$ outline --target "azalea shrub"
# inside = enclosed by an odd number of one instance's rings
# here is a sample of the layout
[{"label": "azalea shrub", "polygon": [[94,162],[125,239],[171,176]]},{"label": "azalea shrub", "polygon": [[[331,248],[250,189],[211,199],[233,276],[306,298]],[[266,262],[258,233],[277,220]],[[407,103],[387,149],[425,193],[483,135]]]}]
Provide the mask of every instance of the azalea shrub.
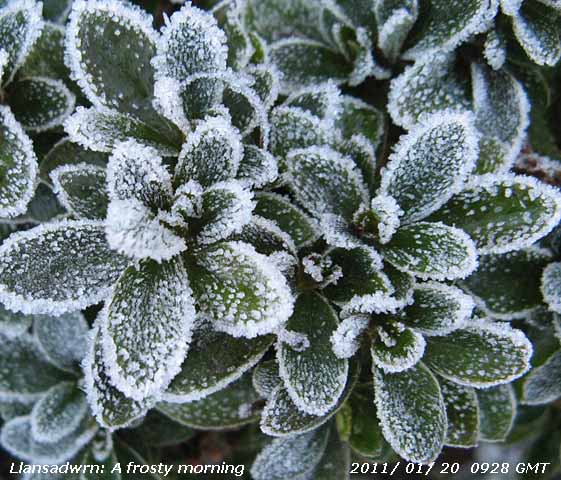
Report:
[{"label": "azalea shrub", "polygon": [[[164,479],[154,465],[171,465],[166,478],[184,478],[174,465],[243,465],[231,476],[257,480],[339,480],[351,478],[353,464],[376,474],[376,463],[432,465],[459,458],[467,469],[476,462],[545,462],[544,479],[561,468],[561,149],[560,116],[561,2],[554,0],[211,0],[187,2],[108,0],[0,0],[0,441],[4,463],[99,466],[99,473],[84,471],[68,478],[136,479],[139,475],[113,466],[131,462]],[[53,472],[20,472],[25,480],[58,479]]]}]

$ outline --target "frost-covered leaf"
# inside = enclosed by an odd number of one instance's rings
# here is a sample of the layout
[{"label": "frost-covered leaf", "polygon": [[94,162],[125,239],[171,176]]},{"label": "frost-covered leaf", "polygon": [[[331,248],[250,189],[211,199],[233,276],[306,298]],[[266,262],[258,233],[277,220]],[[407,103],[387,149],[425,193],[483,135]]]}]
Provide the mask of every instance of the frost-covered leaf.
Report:
[{"label": "frost-covered leaf", "polygon": [[152,119],[155,115],[152,105],[154,71],[150,62],[156,51],[157,34],[152,27],[152,18],[141,9],[129,3],[123,3],[112,0],[80,0],[74,1],[66,36],[66,62],[72,73],[72,77],[79,85],[90,102],[97,107],[105,107],[143,119]]},{"label": "frost-covered leaf", "polygon": [[199,400],[224,388],[239,378],[248,370],[257,364],[275,340],[273,336],[261,336],[254,339],[236,338],[224,333],[213,331],[208,325],[198,326],[194,334],[187,356],[182,365],[180,372],[176,375],[163,396],[163,401],[175,403],[184,403]]},{"label": "frost-covered leaf", "polygon": [[166,388],[177,373],[179,373],[189,345],[195,320],[195,310],[186,270],[180,257],[160,264],[152,260],[143,261],[137,266],[130,266],[123,274],[115,286],[111,299],[102,315],[101,332],[106,365],[113,383],[130,398],[141,400]]},{"label": "frost-covered leaf", "polygon": [[351,420],[352,424],[348,441],[352,449],[360,455],[367,458],[378,459],[382,458],[385,446],[386,446],[378,420],[376,405],[373,399],[373,393],[370,388],[361,387],[356,389],[355,393],[350,398],[348,404],[351,411]]},{"label": "frost-covered leaf", "polygon": [[327,124],[332,125],[334,121],[342,112],[342,97],[340,91],[334,83],[329,82],[300,89],[290,95],[284,103],[285,106],[298,108],[304,111],[306,111],[319,118]]},{"label": "frost-covered leaf", "polygon": [[2,141],[0,145],[0,159],[2,163],[2,177],[0,181],[0,217],[13,217],[25,213],[27,206],[33,195],[37,171],[37,160],[32,143],[12,114],[8,107],[0,106],[0,137]]},{"label": "frost-covered leaf", "polygon": [[501,385],[493,388],[481,389],[476,391],[478,400],[480,419],[480,440],[488,442],[501,442],[505,440],[513,425],[516,413],[516,400],[513,389],[511,385]]},{"label": "frost-covered leaf", "polygon": [[484,46],[484,56],[488,64],[495,70],[501,69],[505,65],[507,54],[507,48],[506,39],[502,32],[498,30],[490,30],[487,34]]},{"label": "frost-covered leaf", "polygon": [[438,114],[424,119],[421,124],[400,140],[382,176],[381,191],[393,197],[404,212],[401,218],[401,224],[421,220],[439,208],[454,194],[460,191],[467,177],[475,165],[478,153],[477,143],[478,135],[473,126],[471,116],[463,114]]},{"label": "frost-covered leaf", "polygon": [[315,222],[297,207],[292,204],[288,198],[274,193],[264,192],[260,192],[256,196],[255,214],[275,222],[283,231],[287,233],[299,249],[300,248],[309,245],[315,241],[318,237],[318,227]]},{"label": "frost-covered leaf", "polygon": [[240,242],[219,243],[199,252],[188,260],[189,275],[201,316],[210,318],[215,328],[237,337],[245,337],[249,338],[270,333],[276,330],[287,321],[292,312],[292,296],[284,278],[265,256],[257,253],[250,245]]},{"label": "frost-covered leaf", "polygon": [[8,63],[9,58],[8,54],[5,50],[1,49],[0,52],[0,80],[1,80],[5,69]]},{"label": "frost-covered leaf", "polygon": [[[273,110],[270,117],[271,129],[271,152],[279,159],[284,159],[289,152],[294,149],[309,147],[315,145],[322,145],[328,143],[329,134],[324,127],[320,118],[303,109],[294,107],[280,106]],[[281,161],[281,167],[285,166]]]},{"label": "frost-covered leaf", "polygon": [[411,368],[419,362],[423,355],[426,343],[423,336],[419,333],[408,328],[401,329],[397,328],[393,332],[390,326],[385,326],[384,331],[385,335],[378,340],[372,342],[371,349],[372,360],[374,365],[382,370],[386,373],[398,373]]},{"label": "frost-covered leaf", "polygon": [[78,453],[94,436],[99,428],[87,417],[82,422],[80,426],[76,431],[57,442],[53,443],[41,443],[32,437],[32,427],[30,417],[25,416],[23,417],[18,417],[5,424],[0,435],[0,444],[9,452],[13,455],[31,463],[48,464],[52,465],[62,463],[68,460]]},{"label": "frost-covered leaf", "polygon": [[157,408],[171,419],[182,425],[201,430],[220,430],[239,427],[259,420],[260,408],[258,404],[259,397],[251,385],[251,376],[247,374],[237,381],[219,391],[200,400],[181,404],[163,402],[158,404]]},{"label": "frost-covered leaf", "polygon": [[155,409],[148,412],[139,426],[134,426],[123,433],[126,440],[135,445],[139,443],[143,443],[157,447],[164,447],[175,446],[183,443],[195,436],[196,432],[192,429],[179,424],[173,421]]},{"label": "frost-covered leaf", "polygon": [[[499,173],[510,169],[521,150],[529,122],[530,105],[526,94],[521,84],[507,71],[501,70],[496,72],[480,64],[472,64],[473,99],[475,116],[475,125],[482,134],[478,164],[476,169],[477,173]],[[494,151],[489,152],[488,144],[494,142],[500,146],[502,155],[492,154]]]},{"label": "frost-covered leaf", "polygon": [[533,405],[540,405],[552,402],[561,397],[561,350],[558,350],[549,357],[545,363],[534,369],[530,373],[524,380],[522,401],[526,404]]},{"label": "frost-covered leaf", "polygon": [[342,54],[322,43],[310,39],[288,38],[276,42],[269,46],[268,52],[270,61],[281,71],[281,92],[287,93],[303,86],[310,86],[330,80],[340,83],[345,82],[352,72],[352,66]]},{"label": "frost-covered leaf", "polygon": [[1,269],[0,296],[2,303],[11,309],[25,313],[59,314],[95,304],[106,298],[112,285],[128,262],[124,257],[110,250],[106,240],[103,224],[95,221],[61,221],[54,223],[42,225],[30,230],[12,235],[0,248],[0,263]]},{"label": "frost-covered leaf", "polygon": [[408,461],[420,463],[428,463],[434,460],[441,452],[447,431],[447,423],[445,407],[440,388],[436,378],[425,365],[419,363],[410,369],[399,373],[385,373],[380,369],[375,368],[374,375],[375,384],[374,389],[376,406],[384,437],[396,452]]},{"label": "frost-covered leaf", "polygon": [[194,132],[188,136],[187,140],[182,149],[175,172],[174,183],[180,185],[190,180],[194,180],[206,187],[220,181],[230,180],[236,176],[243,154],[243,149],[239,132],[226,121],[219,117],[213,117],[198,125]]},{"label": "frost-covered leaf", "polygon": [[330,338],[333,351],[338,358],[350,358],[359,350],[360,346],[361,335],[369,325],[371,319],[366,315],[352,315],[343,319],[335,331]]},{"label": "frost-covered leaf", "polygon": [[338,401],[334,407],[324,415],[317,416],[312,414],[306,413],[297,407],[292,400],[286,388],[281,384],[276,386],[270,395],[263,411],[260,425],[263,432],[269,435],[278,437],[291,436],[315,430],[320,426],[328,422],[341,408],[348,399],[354,388],[360,372],[360,365],[356,362],[351,361],[349,365],[349,372],[345,388]]},{"label": "frost-covered leaf", "polygon": [[492,317],[507,320],[523,317],[543,303],[543,299],[540,289],[542,272],[551,260],[551,255],[547,249],[531,248],[515,251],[500,255],[486,255],[479,257],[479,265],[477,270],[463,281],[462,285],[475,299],[479,307],[488,315]]},{"label": "frost-covered leaf", "polygon": [[43,77],[34,77],[18,80],[10,84],[7,93],[10,107],[15,117],[27,131],[38,132],[47,130],[62,124],[65,119],[73,112],[75,104],[75,98],[62,81]]},{"label": "frost-covered leaf", "polygon": [[177,80],[183,80],[194,74],[219,72],[226,69],[227,56],[226,37],[223,31],[218,28],[216,21],[211,14],[190,5],[186,5],[172,16],[169,23],[163,30],[157,46],[157,55],[152,61],[158,77],[170,77]]},{"label": "frost-covered leaf", "polygon": [[260,188],[275,181],[278,175],[278,167],[276,159],[267,151],[252,145],[246,145],[244,148],[244,154],[239,166],[237,174],[237,178],[242,184],[256,188]]},{"label": "frost-covered leaf", "polygon": [[456,287],[434,282],[425,282],[415,286],[413,290],[413,302],[405,308],[399,321],[424,334],[430,336],[436,335],[438,336],[445,335],[456,329],[469,319],[474,307],[473,299]]},{"label": "frost-covered leaf", "polygon": [[345,387],[348,371],[348,362],[335,356],[331,347],[330,337],[338,325],[337,315],[325,299],[315,293],[301,293],[296,300],[293,313],[286,325],[286,329],[306,337],[308,346],[305,350],[296,349],[280,340],[278,347],[278,355],[280,375],[293,401],[299,409],[309,414],[319,416],[325,414],[335,406]]},{"label": "frost-covered leaf", "polygon": [[59,166],[50,172],[50,177],[53,183],[53,190],[62,205],[73,215],[78,218],[95,219],[103,220],[107,215],[108,196],[105,191],[106,177],[106,173],[104,168],[86,163]]},{"label": "frost-covered leaf", "polygon": [[498,7],[498,0],[469,0],[452,4],[446,0],[433,0],[419,11],[419,15],[423,20],[420,30],[416,34],[417,43],[405,53],[404,57],[408,59],[414,59],[429,51],[440,49],[445,50],[452,50],[475,34],[481,33],[488,29],[489,24],[497,13]]},{"label": "frost-covered leaf", "polygon": [[559,17],[557,12],[553,9],[542,3],[534,2],[524,2],[519,11],[514,15],[512,20],[514,33],[517,39],[530,59],[539,65],[553,66],[558,62],[561,57],[561,40],[559,37]]},{"label": "frost-covered leaf", "polygon": [[36,398],[30,397],[30,399],[26,399],[20,398],[16,400],[5,400],[0,401],[0,416],[4,422],[6,422],[16,417],[25,416],[30,414],[34,404],[36,403]]},{"label": "frost-covered leaf", "polygon": [[325,214],[342,215],[346,220],[351,220],[353,215],[368,198],[367,190],[361,175],[350,158],[343,156],[329,147],[311,147],[291,151],[288,157],[288,161],[290,186],[298,202],[318,218]]},{"label": "frost-covered leaf", "polygon": [[530,177],[506,175],[498,177],[490,174],[475,178],[467,184],[462,191],[450,199],[446,205],[430,217],[450,225],[454,225],[469,234],[474,241],[479,252],[483,254],[496,253],[504,253],[529,246],[547,234],[558,224],[561,217],[561,198],[556,190]]},{"label": "frost-covered leaf", "polygon": [[477,263],[477,254],[474,243],[462,230],[439,223],[421,222],[399,228],[392,238],[390,242],[381,249],[384,259],[400,270],[424,279],[429,279],[439,280],[464,278],[475,270]]},{"label": "frost-covered leaf", "polygon": [[261,362],[253,369],[252,376],[252,384],[256,392],[261,396],[266,399],[270,398],[275,390],[282,382],[279,373],[278,365],[276,360],[267,360]]},{"label": "frost-covered leaf", "polygon": [[268,127],[267,112],[259,97],[251,87],[251,80],[244,77],[232,77],[225,82],[222,98],[222,102],[226,108],[231,117],[232,125],[237,128],[244,137],[249,136],[257,128],[260,130],[259,135],[262,140],[263,145],[267,147]]},{"label": "frost-covered leaf", "polygon": [[268,64],[262,64],[258,65],[249,65],[245,70],[254,80],[253,89],[258,96],[265,107],[269,108],[273,106],[279,95],[280,82],[278,70],[272,65]]},{"label": "frost-covered leaf", "polygon": [[258,454],[251,468],[251,476],[256,480],[284,480],[288,478],[296,479],[313,478],[308,476],[319,463],[326,449],[330,434],[330,430],[327,426],[308,433],[291,437],[275,439]]},{"label": "frost-covered leaf", "polygon": [[62,439],[76,430],[88,412],[88,408],[85,395],[83,393],[74,382],[62,382],[49,389],[45,394],[34,406],[30,417],[31,427],[31,434],[34,440],[45,443],[54,443]]},{"label": "frost-covered leaf", "polygon": [[58,167],[70,165],[78,165],[82,164],[91,165],[103,168],[107,165],[108,155],[104,153],[87,150],[69,140],[67,136],[54,145],[50,151],[44,156],[41,162],[39,172],[41,179],[50,182],[50,173]]},{"label": "frost-covered leaf", "polygon": [[[25,59],[25,63],[18,69],[18,78],[43,77],[65,80],[69,79],[69,70],[66,66],[64,60],[64,51],[65,29],[61,26],[46,21],[38,39],[34,44],[32,49]],[[45,14],[46,4],[43,0],[43,9]],[[53,2],[62,3],[53,0]]]},{"label": "frost-covered leaf", "polygon": [[469,109],[468,86],[460,72],[456,71],[455,56],[448,52],[438,51],[421,57],[412,65],[406,68],[404,73],[392,80],[388,100],[388,110],[394,123],[405,128],[412,128],[423,114],[435,113],[450,110],[464,110]]},{"label": "frost-covered leaf", "polygon": [[2,75],[0,85],[4,85],[12,80],[17,70],[24,62],[27,56],[40,35],[43,26],[42,15],[42,4],[33,0],[24,0],[16,2],[11,2],[1,8],[0,15],[0,51],[3,50],[8,54],[8,59]]},{"label": "frost-covered leaf", "polygon": [[547,266],[543,272],[541,289],[543,296],[543,298],[548,305],[550,309],[557,313],[561,313],[561,263],[555,262]]},{"label": "frost-covered leaf", "polygon": [[99,326],[99,321],[94,326],[87,347],[87,352],[85,356],[83,367],[85,377],[84,386],[90,408],[98,423],[103,427],[111,430],[128,426],[137,419],[145,415],[146,411],[153,406],[154,402],[150,399],[145,399],[141,401],[137,401],[130,399],[114,386],[108,372],[105,362]]},{"label": "frost-covered leaf", "polygon": [[0,371],[0,398],[4,400],[14,400],[32,398],[36,397],[49,389],[52,385],[65,378],[64,374],[55,368],[41,351],[37,341],[28,334],[24,333],[17,337],[11,338],[0,336],[0,363],[3,367]]},{"label": "frost-covered leaf", "polygon": [[237,182],[221,182],[215,184],[201,195],[201,209],[200,218],[192,219],[189,223],[189,229],[200,244],[211,244],[226,238],[235,233],[239,233],[246,224],[250,221],[253,208],[252,195]]},{"label": "frost-covered leaf", "polygon": [[65,22],[67,18],[71,8],[72,2],[71,0],[43,0],[43,14],[44,18],[53,22],[61,23]]},{"label": "frost-covered leaf", "polygon": [[367,140],[371,147],[375,150],[382,140],[384,129],[384,118],[383,113],[374,107],[354,97],[347,95],[343,95],[336,122],[336,127],[341,130],[344,139],[359,136]]},{"label": "frost-covered leaf", "polygon": [[475,389],[457,384],[444,379],[438,378],[446,408],[446,414],[448,422],[447,432],[445,443],[448,446],[466,448],[476,447],[479,439],[479,413],[478,402]]},{"label": "frost-covered leaf", "polygon": [[365,246],[361,246],[351,249],[337,248],[329,251],[328,258],[341,269],[341,276],[336,283],[327,286],[323,291],[329,299],[339,304],[343,304],[352,301],[356,309],[361,304],[361,311],[371,311],[379,312],[384,310],[383,299],[390,296],[395,291],[388,277],[381,271],[382,267],[381,258],[373,248]]},{"label": "frost-covered leaf", "polygon": [[374,9],[376,16],[378,27],[378,45],[386,57],[392,61],[396,60],[402,46],[418,16],[418,0],[403,0],[399,1],[387,0],[376,0]]},{"label": "frost-covered leaf", "polygon": [[428,337],[424,358],[424,362],[435,371],[444,377],[462,385],[484,388],[507,383],[523,375],[529,369],[529,361],[532,354],[532,345],[522,331],[512,328],[506,324],[494,323],[488,320],[480,320],[472,319],[461,328],[441,337]]},{"label": "frost-covered leaf", "polygon": [[58,316],[48,316],[38,315],[34,316],[34,333],[42,350],[53,364],[61,369],[75,372],[77,367],[83,359],[85,351],[85,346],[87,342],[88,325],[82,313],[78,311],[76,312],[68,313]]},{"label": "frost-covered leaf", "polygon": [[24,315],[20,313],[16,313],[6,309],[0,305],[0,334],[9,338],[17,337],[27,331],[32,324],[33,320],[33,316]]},{"label": "frost-covered leaf", "polygon": [[179,151],[180,139],[171,140],[161,135],[157,130],[128,113],[123,113],[116,110],[78,107],[75,113],[64,121],[64,127],[71,140],[87,149],[99,152],[111,152],[116,145],[129,139],[134,139],[158,150],[161,155],[168,156],[176,156]]}]

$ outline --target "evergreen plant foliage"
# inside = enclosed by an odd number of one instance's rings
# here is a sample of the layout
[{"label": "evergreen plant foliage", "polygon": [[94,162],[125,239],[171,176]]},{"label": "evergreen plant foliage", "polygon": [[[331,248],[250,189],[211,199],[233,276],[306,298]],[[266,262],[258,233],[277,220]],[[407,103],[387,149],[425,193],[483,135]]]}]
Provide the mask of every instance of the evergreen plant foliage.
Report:
[{"label": "evergreen plant foliage", "polygon": [[[6,462],[100,467],[61,477],[55,470],[22,474],[28,480],[140,478],[114,465],[230,464],[244,466],[242,474],[205,477],[263,480],[350,480],[352,464],[443,462],[454,450],[466,469],[476,461],[547,462],[544,479],[561,470],[561,96],[561,2],[555,0],[209,0],[188,2],[109,0],[0,0],[0,442]],[[152,468],[152,479],[183,478],[175,467],[166,476]]]}]

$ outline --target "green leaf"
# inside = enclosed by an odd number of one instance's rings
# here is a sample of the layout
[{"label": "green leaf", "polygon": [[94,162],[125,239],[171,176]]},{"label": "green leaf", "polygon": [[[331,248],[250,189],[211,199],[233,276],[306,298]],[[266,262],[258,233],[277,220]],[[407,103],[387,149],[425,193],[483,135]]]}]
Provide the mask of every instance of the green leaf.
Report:
[{"label": "green leaf", "polygon": [[34,317],[33,330],[40,347],[52,364],[61,369],[76,373],[77,368],[83,359],[85,350],[84,345],[86,344],[89,327],[84,316],[81,312],[77,311],[56,316],[36,315]]},{"label": "green leaf", "polygon": [[423,355],[426,343],[423,336],[419,333],[408,328],[401,329],[397,326],[393,329],[391,324],[383,327],[385,335],[378,339],[373,341],[371,345],[371,353],[373,364],[387,373],[398,373],[410,369],[419,362]]},{"label": "green leaf", "polygon": [[236,178],[241,181],[244,185],[255,188],[260,188],[275,181],[278,175],[278,167],[276,159],[267,151],[252,145],[244,145],[244,155],[240,162]]},{"label": "green leaf", "polygon": [[394,123],[408,129],[416,125],[423,114],[429,114],[454,110],[460,111],[469,109],[468,86],[466,79],[467,75],[457,70],[455,55],[449,52],[437,51],[421,57],[412,65],[406,68],[404,72],[391,81],[388,99],[388,111]]},{"label": "green leaf", "polygon": [[0,334],[5,337],[12,338],[16,337],[25,332],[31,327],[33,321],[33,317],[13,312],[4,308],[4,307],[0,305]]},{"label": "green leaf", "polygon": [[65,119],[74,111],[75,103],[75,97],[62,81],[43,77],[33,77],[19,80],[11,83],[7,91],[9,105],[15,117],[26,130],[34,132],[46,131],[62,124]]},{"label": "green leaf", "polygon": [[528,247],[547,234],[558,224],[561,217],[561,205],[558,191],[530,177],[506,175],[498,177],[493,175],[485,175],[473,179],[464,187],[463,191],[454,196],[441,209],[431,216],[431,220],[439,220],[462,229],[472,237],[479,252],[483,254],[496,253],[503,253]]},{"label": "green leaf", "polygon": [[271,397],[276,389],[282,382],[279,373],[278,365],[276,360],[266,360],[261,362],[253,369],[252,376],[252,384],[256,392],[262,397],[267,399]]},{"label": "green leaf", "polygon": [[438,457],[442,449],[446,434],[447,424],[445,406],[439,385],[435,377],[425,365],[419,363],[411,369],[398,373],[385,373],[380,369],[374,368],[374,388],[377,411],[384,437],[396,452],[406,460],[418,463],[429,463]]},{"label": "green leaf", "polygon": [[37,160],[32,143],[12,114],[8,107],[0,106],[0,159],[2,166],[0,182],[0,217],[14,217],[25,213],[27,206],[33,195],[37,171]]},{"label": "green leaf", "polygon": [[485,389],[476,390],[478,400],[480,416],[480,440],[488,442],[501,442],[506,439],[513,425],[516,413],[516,400],[513,389],[511,385],[501,385],[496,387]]},{"label": "green leaf", "polygon": [[[522,149],[526,136],[526,131],[530,122],[529,114],[530,110],[530,103],[522,85],[516,78],[506,71],[494,71],[481,64],[473,63],[472,68],[473,100],[476,119],[475,125],[482,134],[480,145],[480,153],[476,173],[500,173],[509,170]],[[496,146],[490,150],[490,145]],[[496,147],[500,148],[498,153]]]},{"label": "green leaf", "polygon": [[302,87],[313,85],[331,80],[337,83],[344,83],[352,73],[352,66],[342,54],[319,42],[307,39],[289,38],[274,43],[269,46],[268,52],[270,60],[281,72],[281,92],[286,93]]},{"label": "green leaf", "polygon": [[559,17],[557,12],[552,8],[537,2],[526,2],[521,6],[520,11],[512,18],[514,34],[529,58],[538,65],[553,66],[558,62],[561,57],[561,41],[558,34],[559,26]]},{"label": "green leaf", "polygon": [[469,0],[456,4],[451,4],[446,0],[432,0],[422,5],[426,8],[420,8],[419,17],[423,20],[415,36],[416,40],[415,46],[411,48],[402,56],[407,59],[419,58],[422,54],[439,49],[450,51],[476,34],[484,32],[488,28],[488,24],[496,15],[498,8],[498,2],[490,2],[486,0]]},{"label": "green leaf", "polygon": [[83,365],[84,375],[84,385],[89,405],[99,425],[108,429],[114,429],[127,427],[137,419],[143,417],[147,411],[154,405],[154,401],[149,398],[140,401],[136,401],[126,396],[112,384],[112,380],[109,376],[102,344],[98,321],[94,326],[91,335]]},{"label": "green leaf", "polygon": [[550,403],[561,397],[561,350],[558,350],[549,357],[545,363],[532,370],[524,380],[522,401],[526,404],[531,405],[540,405]]},{"label": "green leaf", "polygon": [[105,168],[107,164],[108,158],[107,154],[87,150],[72,142],[66,137],[55,144],[42,160],[39,173],[42,180],[50,183],[50,173],[58,167],[70,165],[78,165],[85,164]]},{"label": "green leaf", "polygon": [[181,365],[187,353],[195,320],[195,310],[186,270],[180,257],[160,264],[153,260],[142,261],[136,266],[130,266],[122,275],[114,287],[112,296],[101,316],[101,332],[106,365],[113,384],[129,397],[139,401],[164,390],[181,370]]},{"label": "green leaf", "polygon": [[348,404],[351,408],[352,420],[352,426],[348,442],[353,451],[364,457],[371,459],[380,459],[384,453],[385,447],[385,441],[378,420],[377,409],[370,388],[357,389],[350,398]]},{"label": "green leaf", "polygon": [[186,258],[189,276],[195,295],[200,315],[209,318],[216,329],[237,337],[252,338],[259,335],[264,335],[275,331],[287,321],[292,312],[292,296],[285,279],[266,257],[258,253],[250,245],[240,242],[228,242],[215,245]]},{"label": "green leaf", "polygon": [[[128,3],[124,4],[111,1],[74,1],[67,30],[66,47],[66,59],[72,73],[72,78],[78,83],[88,100],[96,107],[105,107],[146,121],[157,120],[152,106],[154,69],[150,63],[156,52],[157,33],[152,27],[152,18],[141,9]],[[126,48],[115,48],[115,45],[126,45]]]},{"label": "green leaf", "polygon": [[390,297],[395,292],[388,277],[381,271],[382,265],[381,259],[374,249],[365,245],[350,249],[336,248],[328,251],[328,257],[333,263],[341,268],[342,276],[336,283],[329,285],[322,290],[328,299],[338,304],[351,303],[354,311],[358,310],[369,313],[374,312],[378,313],[389,310],[395,306]]},{"label": "green leaf", "polygon": [[399,55],[401,48],[418,17],[418,0],[376,0],[374,5],[374,10],[376,17],[378,32],[378,45],[388,59],[392,62],[396,60]]},{"label": "green leaf", "polygon": [[274,336],[261,336],[254,339],[236,338],[224,333],[213,331],[207,324],[197,327],[186,358],[183,363],[180,372],[176,375],[162,397],[165,402],[184,403],[199,400],[224,388],[239,378],[247,371],[257,364],[273,343]]},{"label": "green leaf", "polygon": [[[66,66],[64,60],[64,51],[65,29],[61,26],[46,21],[40,36],[27,56],[24,63],[18,70],[18,78],[41,77],[47,77],[53,79],[69,80],[70,74],[69,70]],[[44,17],[47,6],[44,0],[43,5]],[[51,3],[64,3],[57,0],[52,0]],[[74,85],[69,88],[74,89]]]},{"label": "green leaf", "polygon": [[264,192],[258,192],[256,198],[255,214],[275,222],[280,228],[290,236],[298,248],[302,248],[311,244],[318,238],[318,225],[300,209],[291,203],[289,198],[274,193]]},{"label": "green leaf", "polygon": [[354,97],[347,95],[343,95],[340,112],[336,120],[336,126],[341,132],[344,138],[350,138],[354,136],[360,136],[365,138],[371,145],[374,150],[378,147],[383,138],[385,118],[382,112],[370,105]]},{"label": "green leaf", "polygon": [[[233,77],[225,82],[222,98],[222,102],[227,109],[231,117],[232,125],[240,131],[243,137],[249,136],[256,128],[260,128],[259,137],[264,138],[268,132],[268,123],[266,110],[260,99],[248,84],[245,84],[243,79]],[[262,142],[266,145],[266,141]]]},{"label": "green leaf", "polygon": [[413,292],[413,302],[405,308],[399,321],[427,336],[442,336],[454,331],[470,318],[474,307],[474,303],[471,297],[463,293],[459,288],[436,282],[425,282],[415,286]]},{"label": "green leaf", "polygon": [[561,313],[561,263],[557,262],[553,262],[544,269],[541,281],[541,291],[543,295],[543,298],[548,305],[550,309],[557,313]]},{"label": "green leaf", "polygon": [[30,416],[31,428],[31,434],[34,439],[39,442],[50,443],[55,443],[74,432],[78,428],[85,417],[88,413],[88,407],[84,393],[79,389],[75,382],[62,382],[49,389],[44,395],[34,406]]},{"label": "green leaf", "polygon": [[262,431],[268,435],[280,437],[296,435],[314,430],[327,422],[340,410],[347,400],[355,387],[360,371],[360,365],[356,362],[351,362],[349,366],[349,372],[345,388],[336,405],[327,413],[319,416],[307,413],[301,410],[295,405],[283,384],[277,383],[269,396],[261,417],[260,427]]},{"label": "green leaf", "polygon": [[445,443],[448,446],[464,448],[476,447],[479,439],[479,411],[478,402],[475,389],[457,384],[441,378],[439,382],[446,407],[446,414],[448,422],[447,433]]},{"label": "green leaf", "polygon": [[178,445],[183,443],[195,436],[196,432],[190,428],[179,424],[173,421],[166,416],[156,410],[151,410],[146,416],[140,426],[131,428],[124,432],[125,437],[128,441],[160,447],[165,447]]},{"label": "green leaf", "polygon": [[258,454],[251,468],[250,472],[254,480],[284,480],[288,478],[296,479],[307,478],[321,460],[326,449],[330,434],[330,430],[327,426],[301,435],[275,439]]},{"label": "green leaf", "polygon": [[0,268],[2,272],[0,286],[0,299],[5,306],[13,310],[25,313],[35,313],[58,314],[83,308],[106,299],[112,286],[122,271],[128,265],[128,260],[110,249],[107,243],[103,224],[95,221],[60,221],[39,226],[27,231],[14,234],[0,248]]},{"label": "green leaf", "polygon": [[478,136],[473,126],[471,117],[466,114],[438,114],[427,118],[407,135],[400,139],[382,176],[381,185],[381,193],[392,196],[404,212],[400,219],[402,223],[409,223],[421,220],[439,208],[456,193],[460,192],[466,179],[475,165],[478,153],[477,144]]},{"label": "green leaf", "polygon": [[368,195],[362,176],[350,158],[345,157],[328,147],[312,147],[304,149],[294,150],[288,155],[288,178],[290,182],[290,187],[298,202],[318,218],[325,214],[332,214],[339,215],[350,221],[355,213],[363,203],[367,203]]},{"label": "green leaf", "polygon": [[240,427],[247,424],[255,422],[259,419],[260,411],[258,404],[259,397],[251,385],[251,376],[247,374],[240,379],[221,390],[198,401],[180,404],[163,402],[158,404],[157,408],[164,414],[177,423],[192,428],[204,430],[220,430]]},{"label": "green leaf", "polygon": [[46,391],[53,385],[59,381],[65,379],[65,375],[52,365],[42,352],[37,342],[31,335],[25,333],[15,338],[2,337],[0,345],[0,359],[3,366],[0,372],[0,398],[7,400],[29,399],[34,398]]},{"label": "green leaf", "polygon": [[381,251],[385,260],[401,271],[414,275],[423,279],[433,279],[437,280],[465,278],[476,269],[477,261],[477,254],[474,243],[462,230],[439,223],[421,222],[399,228],[388,244],[384,245]]},{"label": "green leaf", "polygon": [[169,139],[165,137],[157,130],[130,114],[118,112],[117,110],[78,107],[75,113],[66,120],[64,124],[65,130],[72,141],[87,149],[99,152],[111,152],[118,143],[133,139],[137,140],[145,145],[153,147],[163,156],[177,156],[179,152],[180,142],[179,138]]},{"label": "green leaf", "polygon": [[17,70],[24,62],[27,56],[40,35],[43,27],[42,14],[42,4],[33,0],[25,0],[18,2],[12,2],[8,5],[4,6],[0,11],[0,51],[4,50],[8,55],[7,63],[3,70],[3,74],[0,78],[0,86],[7,84],[12,80]]},{"label": "green leaf", "polygon": [[282,160],[294,149],[304,148],[316,145],[322,145],[328,143],[329,135],[324,126],[320,118],[307,111],[294,107],[288,107],[282,105],[272,110],[270,117],[271,131],[270,136],[271,148],[271,152],[279,159],[281,170],[286,170],[286,165]]},{"label": "green leaf", "polygon": [[46,464],[52,465],[57,464],[61,464],[67,461],[79,452],[85,445],[89,443],[94,436],[98,428],[87,416],[80,426],[75,432],[59,441],[54,443],[43,443],[39,442],[32,437],[32,430],[30,418],[26,416],[13,419],[3,426],[0,436],[0,444],[9,452],[14,456],[31,463]]},{"label": "green leaf", "polygon": [[325,299],[316,293],[301,293],[296,300],[293,313],[284,327],[292,333],[303,336],[306,347],[304,350],[283,342],[282,335],[277,349],[280,374],[292,400],[299,409],[311,415],[322,416],[331,410],[337,403],[345,388],[348,374],[348,362],[336,357],[331,346],[330,337],[337,328],[339,321],[336,313]]},{"label": "green leaf", "polygon": [[60,166],[50,172],[50,177],[53,183],[53,189],[57,196],[60,202],[66,209],[70,213],[77,218],[82,219],[102,220],[106,218],[109,199],[105,191],[106,181],[106,173],[104,168],[86,163],[66,165]]},{"label": "green leaf", "polygon": [[485,255],[480,257],[478,269],[470,276],[462,282],[462,287],[468,291],[475,299],[479,308],[491,317],[506,320],[525,317],[530,311],[534,310],[544,302],[540,291],[542,272],[552,258],[548,250],[531,247],[526,249],[511,252],[499,255]]},{"label": "green leaf", "polygon": [[444,377],[461,385],[485,388],[509,382],[523,375],[529,369],[529,361],[532,354],[532,345],[522,331],[511,328],[508,324],[494,323],[488,320],[479,320],[473,319],[462,328],[442,337],[428,337],[424,358],[424,362],[435,371]]},{"label": "green leaf", "polygon": [[233,179],[238,170],[243,154],[243,148],[240,135],[228,122],[218,116],[200,123],[192,134],[188,136],[187,140],[182,149],[175,172],[174,183],[180,185],[190,180],[194,180],[206,187],[218,182]]}]

